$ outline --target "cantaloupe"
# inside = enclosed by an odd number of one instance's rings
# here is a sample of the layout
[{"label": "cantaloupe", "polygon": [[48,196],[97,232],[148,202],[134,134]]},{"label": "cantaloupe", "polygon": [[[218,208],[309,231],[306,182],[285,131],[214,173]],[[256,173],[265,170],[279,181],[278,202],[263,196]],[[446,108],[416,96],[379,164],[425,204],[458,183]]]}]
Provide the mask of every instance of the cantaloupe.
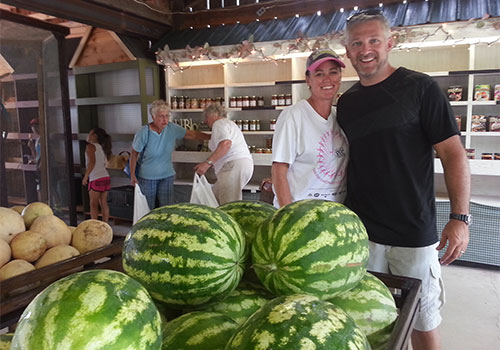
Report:
[{"label": "cantaloupe", "polygon": [[17,206],[13,206],[9,208],[19,213],[20,214],[21,214],[25,207],[26,206],[18,205]]},{"label": "cantaloupe", "polygon": [[47,248],[50,248],[54,246],[64,244],[69,245],[71,241],[72,234],[66,223],[59,218],[53,215],[44,215],[36,218],[32,224],[29,230],[40,233],[44,237],[47,242]]},{"label": "cantaloupe", "polygon": [[72,257],[80,254],[77,249],[69,245],[58,245],[47,250],[42,256],[35,264],[36,269],[64,260],[68,259]]},{"label": "cantaloupe", "polygon": [[4,240],[5,242],[10,243],[14,236],[21,232],[23,232],[26,230],[23,218],[20,214],[13,210],[5,207],[0,207],[0,239]]},{"label": "cantaloupe", "polygon": [[11,255],[11,249],[8,243],[1,239],[0,240],[0,268],[8,262],[10,261]]},{"label": "cantaloupe", "polygon": [[72,241],[71,245],[78,249],[82,254],[89,251],[109,245],[111,243],[113,236],[113,232],[110,225],[102,221],[91,219],[83,221],[79,224],[73,233]]},{"label": "cantaloupe", "polygon": [[42,202],[32,202],[25,207],[22,212],[22,216],[27,229],[29,229],[31,225],[37,217],[44,215],[53,215],[52,209],[46,204]]},{"label": "cantaloupe", "polygon": [[35,231],[28,230],[19,234],[11,241],[11,245],[12,255],[14,259],[20,259],[25,260],[29,262],[33,262],[39,259],[47,249],[47,243],[44,237],[39,233]]},{"label": "cantaloupe", "polygon": [[35,270],[35,267],[30,263],[24,260],[17,259],[11,261],[3,266],[0,270],[0,281],[3,281],[9,278],[25,273],[30,271]]}]

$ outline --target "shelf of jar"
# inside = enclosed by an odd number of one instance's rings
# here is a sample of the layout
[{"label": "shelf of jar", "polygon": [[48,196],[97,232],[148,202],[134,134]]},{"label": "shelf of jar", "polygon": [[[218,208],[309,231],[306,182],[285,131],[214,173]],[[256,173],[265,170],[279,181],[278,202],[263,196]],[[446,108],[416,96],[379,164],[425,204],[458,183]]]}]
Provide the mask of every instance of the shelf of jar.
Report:
[{"label": "shelf of jar", "polygon": [[224,88],[226,84],[203,84],[199,85],[191,85],[181,86],[183,85],[169,86],[170,91],[171,90],[188,90],[207,89],[211,89]]},{"label": "shelf of jar", "polygon": [[[226,111],[230,112],[247,111],[255,111],[276,110],[282,110],[290,106],[266,106],[262,107],[230,107],[226,108]],[[200,108],[190,108],[186,109],[171,109],[171,112],[178,113],[199,113],[204,111],[204,109]]]},{"label": "shelf of jar", "polygon": [[500,132],[497,132],[487,131],[485,132],[462,132],[462,135],[478,136],[483,137],[498,137],[500,136]]},{"label": "shelf of jar", "polygon": [[[205,161],[211,152],[184,151],[174,151],[172,154],[172,162],[177,163],[199,163]],[[252,157],[254,161],[254,166],[272,166],[272,154],[268,153],[251,153]]]},{"label": "shelf of jar", "polygon": [[[469,163],[471,175],[496,176],[500,176],[500,161],[496,160],[488,160],[470,159]],[[436,158],[434,161],[434,170],[436,174],[443,174],[443,168],[440,159]]]}]

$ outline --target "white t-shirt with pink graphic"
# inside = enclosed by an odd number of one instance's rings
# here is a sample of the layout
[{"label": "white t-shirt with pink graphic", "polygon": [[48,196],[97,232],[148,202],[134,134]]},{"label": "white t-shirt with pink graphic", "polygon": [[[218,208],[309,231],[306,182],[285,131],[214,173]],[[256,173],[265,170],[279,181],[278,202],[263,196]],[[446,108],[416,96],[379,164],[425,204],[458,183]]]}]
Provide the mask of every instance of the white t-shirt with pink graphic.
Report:
[{"label": "white t-shirt with pink graphic", "polygon": [[[305,99],[294,105],[284,109],[278,118],[273,139],[272,156],[272,161],[290,164],[287,176],[293,201],[304,199],[321,199],[339,202],[343,202],[346,195],[346,172],[348,160],[348,142],[336,119],[336,110],[332,107],[332,112],[327,120],[320,116]],[[279,207],[275,196],[274,206]]]}]

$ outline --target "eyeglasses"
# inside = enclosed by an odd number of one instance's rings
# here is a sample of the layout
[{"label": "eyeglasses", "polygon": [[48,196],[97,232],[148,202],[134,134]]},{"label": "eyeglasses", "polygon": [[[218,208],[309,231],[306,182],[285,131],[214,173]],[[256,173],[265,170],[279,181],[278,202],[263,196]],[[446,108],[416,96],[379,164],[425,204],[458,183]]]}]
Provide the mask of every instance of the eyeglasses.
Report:
[{"label": "eyeglasses", "polygon": [[356,18],[362,16],[383,16],[383,14],[382,10],[377,8],[372,8],[374,9],[369,9],[361,10],[353,14],[347,18],[346,22],[348,23],[350,22]]}]

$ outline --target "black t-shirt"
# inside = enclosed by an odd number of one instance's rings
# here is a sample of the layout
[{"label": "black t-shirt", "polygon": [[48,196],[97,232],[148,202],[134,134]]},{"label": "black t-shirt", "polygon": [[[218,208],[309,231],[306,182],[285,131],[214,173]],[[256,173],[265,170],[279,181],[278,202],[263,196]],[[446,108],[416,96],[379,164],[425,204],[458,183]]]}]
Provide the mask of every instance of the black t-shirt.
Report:
[{"label": "black t-shirt", "polygon": [[371,241],[387,245],[409,247],[421,247],[430,245],[438,241],[436,226],[434,182],[433,145],[459,133],[453,112],[447,99],[434,80],[427,75],[403,68],[399,68],[387,79],[375,85],[364,87],[358,82],[340,97],[337,109],[338,121],[345,132],[349,142],[350,155],[348,169],[348,192],[345,204],[359,215],[366,227]]}]

